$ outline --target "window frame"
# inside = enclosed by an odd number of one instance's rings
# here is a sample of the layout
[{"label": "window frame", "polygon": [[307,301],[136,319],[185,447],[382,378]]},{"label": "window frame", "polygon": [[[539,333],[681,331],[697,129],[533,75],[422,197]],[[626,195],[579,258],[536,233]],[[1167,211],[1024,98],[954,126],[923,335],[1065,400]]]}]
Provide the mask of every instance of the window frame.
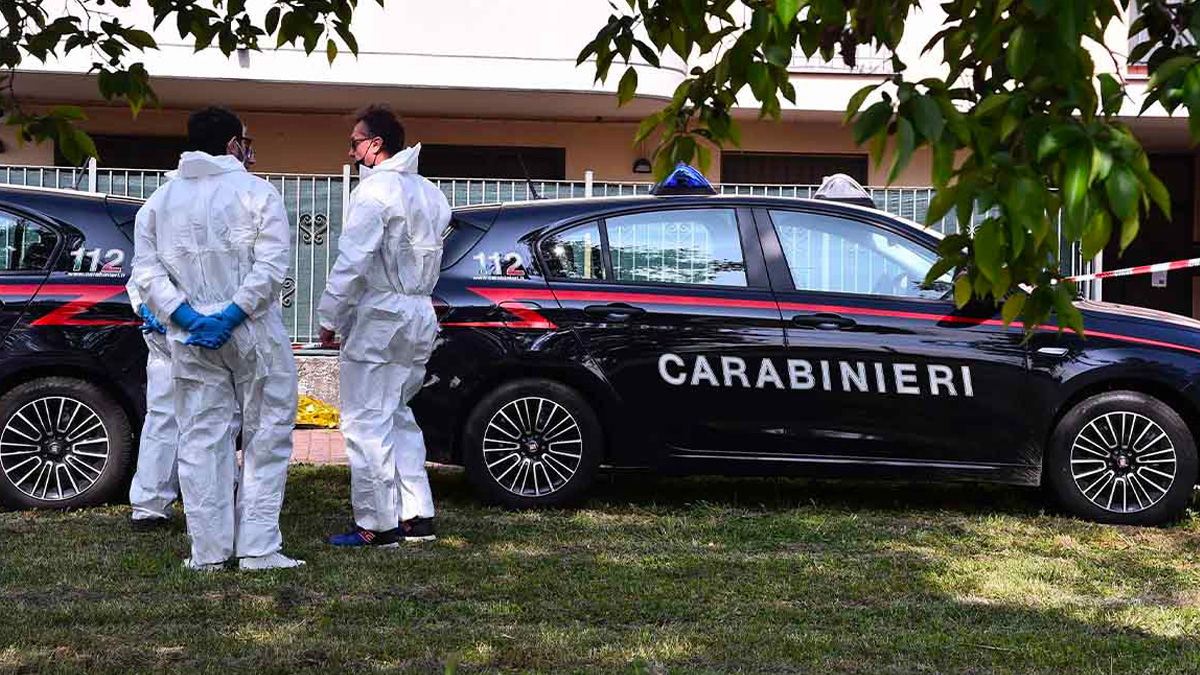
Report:
[{"label": "window frame", "polygon": [[[664,204],[610,212],[599,215],[590,215],[548,230],[537,237],[535,249],[539,264],[547,271],[546,278],[549,283],[605,284],[611,285],[683,289],[709,289],[730,291],[770,289],[763,257],[758,258],[763,266],[762,270],[755,268],[752,254],[747,254],[747,246],[757,242],[757,233],[753,231],[754,223],[749,208],[745,204],[732,203],[715,205],[690,203],[686,204]],[[617,280],[613,271],[608,229],[608,220],[620,217],[688,210],[727,211],[733,213],[746,279],[745,285],[703,284],[651,281]],[[546,238],[588,223],[597,223],[600,230],[603,263],[606,279],[573,279],[549,274],[550,267],[545,260],[542,245]]]},{"label": "window frame", "polygon": [[59,228],[52,225],[44,219],[34,217],[23,210],[15,209],[9,204],[0,204],[0,216],[7,216],[12,217],[19,221],[26,221],[51,232],[56,236],[56,242],[48,256],[46,264],[41,269],[20,269],[16,270],[0,269],[0,276],[39,275],[47,275],[54,270],[57,261],[66,243],[66,234]]},{"label": "window frame", "polygon": [[[534,242],[532,248],[536,257],[536,261],[548,282],[553,281],[586,284],[611,283],[612,272],[607,257],[606,236],[602,218],[589,217],[540,234]],[[552,268],[543,248],[549,238],[561,234],[591,225],[595,225],[599,233],[601,249],[601,269],[606,278],[601,279],[574,278],[556,275],[551,273]]]},{"label": "window frame", "polygon": [[791,273],[772,213],[776,211],[802,214],[808,216],[822,216],[836,218],[877,230],[900,238],[937,256],[936,242],[923,241],[920,233],[907,231],[912,228],[901,223],[856,213],[831,209],[807,209],[793,205],[767,206],[759,205],[754,208],[754,217],[759,226],[759,233],[763,240],[764,255],[771,273],[771,282],[776,292],[829,295],[850,298],[908,302],[943,303],[950,301],[950,297],[934,298],[924,298],[917,296],[902,296],[827,290],[797,288]]}]

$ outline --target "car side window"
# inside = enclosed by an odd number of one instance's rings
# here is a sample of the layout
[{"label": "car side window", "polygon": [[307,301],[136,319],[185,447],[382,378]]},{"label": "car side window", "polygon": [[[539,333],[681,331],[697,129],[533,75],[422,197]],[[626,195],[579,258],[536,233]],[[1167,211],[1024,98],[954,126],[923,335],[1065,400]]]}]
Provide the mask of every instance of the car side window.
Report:
[{"label": "car side window", "polygon": [[548,274],[552,278],[579,280],[605,280],[600,231],[598,223],[593,222],[550,235],[541,242],[542,254],[546,261]]},{"label": "car side window", "polygon": [[928,289],[921,288],[926,275],[938,258],[935,252],[900,236],[863,222],[832,216],[800,212],[771,210],[770,214],[796,289],[805,290],[933,299],[942,298],[949,289],[950,278],[947,274]]},{"label": "car side window", "polygon": [[48,268],[58,237],[56,233],[45,226],[35,222],[0,210],[0,272],[33,271],[40,271]]},{"label": "car side window", "polygon": [[747,287],[746,269],[735,211],[731,209],[681,209],[642,213],[608,218],[605,222],[614,278],[620,282],[646,282],[732,286]]}]

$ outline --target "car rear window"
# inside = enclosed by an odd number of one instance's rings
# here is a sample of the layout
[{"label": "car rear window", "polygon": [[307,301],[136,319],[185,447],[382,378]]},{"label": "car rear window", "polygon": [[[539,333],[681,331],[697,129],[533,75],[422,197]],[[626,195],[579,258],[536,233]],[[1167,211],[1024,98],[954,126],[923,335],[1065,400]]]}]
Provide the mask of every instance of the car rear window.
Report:
[{"label": "car rear window", "polygon": [[451,267],[461,260],[478,242],[486,232],[457,216],[453,216],[449,225],[443,235],[443,251],[441,269],[445,270]]}]

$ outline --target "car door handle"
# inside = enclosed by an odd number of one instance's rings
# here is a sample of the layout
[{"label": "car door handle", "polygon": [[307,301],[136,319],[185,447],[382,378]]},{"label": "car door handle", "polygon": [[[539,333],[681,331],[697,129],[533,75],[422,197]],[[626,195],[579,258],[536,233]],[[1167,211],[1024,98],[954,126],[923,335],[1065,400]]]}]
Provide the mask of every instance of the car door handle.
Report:
[{"label": "car door handle", "polygon": [[835,314],[827,313],[818,313],[814,314],[796,315],[792,317],[792,323],[798,326],[815,328],[828,330],[835,329],[843,329],[850,328],[856,325],[856,322],[852,319]]},{"label": "car door handle", "polygon": [[619,321],[627,320],[635,316],[639,316],[645,314],[646,310],[642,308],[622,303],[613,303],[605,305],[591,305],[584,308],[584,313],[591,317],[604,318]]}]

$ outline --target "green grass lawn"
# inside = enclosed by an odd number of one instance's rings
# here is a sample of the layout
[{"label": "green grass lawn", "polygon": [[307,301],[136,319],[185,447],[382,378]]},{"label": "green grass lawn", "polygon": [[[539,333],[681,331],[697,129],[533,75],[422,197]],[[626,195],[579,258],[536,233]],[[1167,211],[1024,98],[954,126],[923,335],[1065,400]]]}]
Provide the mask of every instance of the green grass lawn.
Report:
[{"label": "green grass lawn", "polygon": [[791,480],[604,478],[591,501],[578,510],[514,513],[478,505],[459,471],[434,472],[440,536],[436,542],[391,550],[333,550],[321,540],[349,523],[348,471],[335,467],[297,467],[291,473],[284,515],[285,551],[310,562],[303,570],[203,575],[180,569],[188,544],[182,530],[149,534],[130,531],[127,506],[68,513],[0,513],[0,673],[202,670],[214,672],[441,672],[448,662],[458,662],[457,672],[540,672],[1085,673],[1200,673],[1200,517],[1165,528],[1102,527],[1055,515],[1035,489]]}]

